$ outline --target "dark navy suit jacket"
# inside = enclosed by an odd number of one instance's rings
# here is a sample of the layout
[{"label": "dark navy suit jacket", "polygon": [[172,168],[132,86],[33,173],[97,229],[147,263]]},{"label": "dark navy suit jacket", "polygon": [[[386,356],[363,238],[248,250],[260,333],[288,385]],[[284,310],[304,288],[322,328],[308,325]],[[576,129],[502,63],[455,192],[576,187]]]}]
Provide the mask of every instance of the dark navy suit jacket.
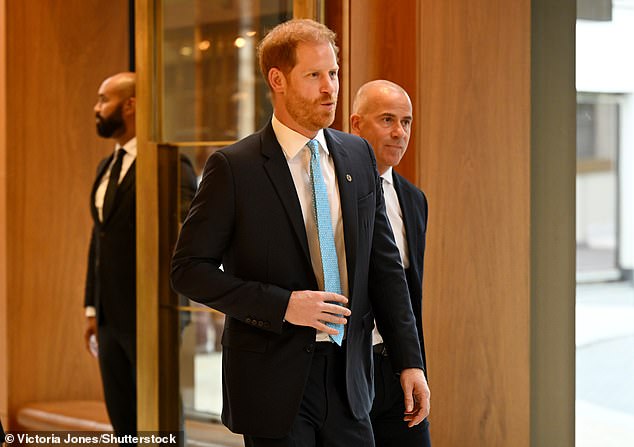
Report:
[{"label": "dark navy suit jacket", "polygon": [[[299,201],[286,159],[270,123],[260,131],[212,155],[207,162],[201,184],[181,231],[172,262],[172,283],[177,292],[227,314],[223,338],[223,421],[232,431],[260,437],[282,437],[288,433],[300,405],[312,358],[316,333],[314,328],[295,326],[283,320],[292,290],[319,290],[310,259],[307,237]],[[352,314],[346,326],[346,388],[351,410],[358,419],[368,415],[373,400],[371,332],[373,328],[373,309],[380,330],[391,353],[395,371],[410,367],[423,367],[413,313],[399,256],[387,218],[373,151],[364,139],[327,128],[324,133],[335,167],[341,203],[349,283],[349,304]]]},{"label": "dark navy suit jacket", "polygon": [[413,310],[416,319],[416,323],[426,375],[427,369],[424,343],[422,313],[424,256],[428,213],[428,204],[425,194],[419,189],[399,174],[393,170],[394,185],[402,212],[407,242],[409,248],[409,267],[405,272]]}]

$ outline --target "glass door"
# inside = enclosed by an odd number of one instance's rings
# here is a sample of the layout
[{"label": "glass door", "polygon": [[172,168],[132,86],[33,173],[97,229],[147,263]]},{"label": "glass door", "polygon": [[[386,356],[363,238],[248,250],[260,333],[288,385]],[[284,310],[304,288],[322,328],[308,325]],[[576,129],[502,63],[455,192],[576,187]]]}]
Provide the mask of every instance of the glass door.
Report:
[{"label": "glass door", "polygon": [[144,319],[138,334],[139,354],[139,430],[167,430],[184,427],[186,444],[242,445],[242,438],[229,433],[219,422],[222,405],[221,378],[221,338],[224,322],[223,314],[174,294],[169,287],[169,262],[180,224],[186,215],[207,158],[214,152],[256,131],[267,123],[272,113],[268,89],[259,71],[256,49],[259,42],[269,29],[293,17],[320,17],[321,3],[314,0],[136,0],[137,71],[139,79],[137,127],[139,136],[138,181],[138,284],[139,314]]}]

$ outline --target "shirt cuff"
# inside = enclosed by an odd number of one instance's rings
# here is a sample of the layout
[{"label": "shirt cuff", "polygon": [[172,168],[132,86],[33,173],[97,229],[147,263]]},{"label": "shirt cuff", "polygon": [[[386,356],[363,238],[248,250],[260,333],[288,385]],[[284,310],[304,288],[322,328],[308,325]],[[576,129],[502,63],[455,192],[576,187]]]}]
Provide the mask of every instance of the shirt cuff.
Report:
[{"label": "shirt cuff", "polygon": [[96,317],[96,308],[93,306],[86,306],[85,309],[85,316],[88,317]]}]

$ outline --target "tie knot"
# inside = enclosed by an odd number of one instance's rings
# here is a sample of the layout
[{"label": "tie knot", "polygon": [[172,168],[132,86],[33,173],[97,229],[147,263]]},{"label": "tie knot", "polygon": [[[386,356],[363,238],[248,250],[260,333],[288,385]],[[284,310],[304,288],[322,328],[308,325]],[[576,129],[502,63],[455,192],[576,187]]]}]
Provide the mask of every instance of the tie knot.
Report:
[{"label": "tie knot", "polygon": [[317,140],[312,139],[307,142],[307,145],[311,152],[312,156],[317,157],[319,153],[319,144]]},{"label": "tie knot", "polygon": [[125,149],[122,147],[118,149],[117,148],[116,154],[116,158],[121,160],[126,153]]}]

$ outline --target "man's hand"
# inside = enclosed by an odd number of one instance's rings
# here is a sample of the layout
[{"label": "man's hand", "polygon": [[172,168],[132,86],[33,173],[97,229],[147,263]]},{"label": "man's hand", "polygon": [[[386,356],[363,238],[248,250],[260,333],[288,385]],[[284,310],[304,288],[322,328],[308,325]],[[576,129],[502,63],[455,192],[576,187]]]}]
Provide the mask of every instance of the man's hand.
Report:
[{"label": "man's hand", "polygon": [[409,368],[403,370],[400,376],[400,380],[404,395],[405,412],[404,421],[408,422],[408,427],[412,427],[419,424],[423,419],[429,415],[430,409],[430,391],[426,379],[422,370],[417,368]]},{"label": "man's hand", "polygon": [[351,312],[348,308],[341,306],[347,304],[348,300],[345,296],[329,292],[317,291],[293,291],[290,297],[285,315],[285,320],[296,325],[313,327],[330,335],[336,335],[338,331],[326,325],[325,322],[340,324],[346,324],[347,320],[345,317],[351,316]]},{"label": "man's hand", "polygon": [[97,330],[96,317],[86,317],[86,324],[84,333],[85,345],[88,352],[92,354],[90,346],[90,339],[92,335],[96,336]]}]

